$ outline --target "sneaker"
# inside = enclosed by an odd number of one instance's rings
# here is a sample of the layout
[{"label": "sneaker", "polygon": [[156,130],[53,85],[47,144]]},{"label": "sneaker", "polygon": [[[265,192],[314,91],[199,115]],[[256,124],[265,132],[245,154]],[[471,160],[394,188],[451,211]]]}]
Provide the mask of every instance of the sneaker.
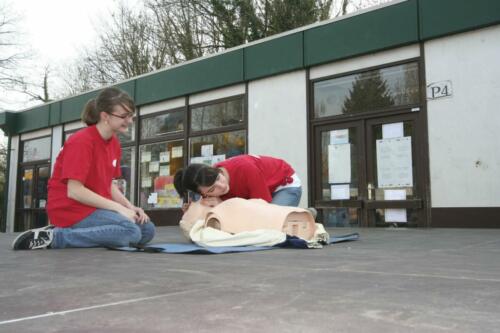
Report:
[{"label": "sneaker", "polygon": [[308,207],[307,209],[311,214],[312,215],[314,220],[316,220],[318,212],[317,211],[314,207]]},{"label": "sneaker", "polygon": [[53,226],[47,226],[45,227],[28,230],[22,233],[16,237],[12,244],[12,250],[25,250],[44,249],[49,247],[53,239]]}]

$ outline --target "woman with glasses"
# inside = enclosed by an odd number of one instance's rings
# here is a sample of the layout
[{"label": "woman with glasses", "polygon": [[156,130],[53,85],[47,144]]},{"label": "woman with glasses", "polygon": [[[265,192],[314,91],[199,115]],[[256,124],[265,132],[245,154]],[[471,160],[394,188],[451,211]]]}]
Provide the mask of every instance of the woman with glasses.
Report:
[{"label": "woman with glasses", "polygon": [[155,231],[154,225],[142,209],[131,204],[114,183],[113,179],[121,177],[120,169],[121,149],[117,134],[126,132],[132,121],[135,109],[134,101],[124,92],[115,88],[105,88],[98,96],[87,103],[82,114],[82,120],[89,126],[72,135],[65,143],[57,158],[52,176],[48,184],[48,192],[47,213],[52,226],[26,231],[18,236],[13,243],[13,250],[25,250],[45,248],[86,247],[108,247],[141,246],[147,243],[153,238]]},{"label": "woman with glasses", "polygon": [[203,202],[209,206],[217,205],[216,197],[225,200],[235,197],[246,199],[262,199],[270,203],[285,206],[298,206],[302,192],[301,182],[294,170],[286,161],[273,157],[253,155],[239,155],[216,164],[212,167],[202,164],[192,164],[185,168],[177,171],[174,177],[174,186],[181,197],[188,198],[189,192],[197,193],[203,197]]}]

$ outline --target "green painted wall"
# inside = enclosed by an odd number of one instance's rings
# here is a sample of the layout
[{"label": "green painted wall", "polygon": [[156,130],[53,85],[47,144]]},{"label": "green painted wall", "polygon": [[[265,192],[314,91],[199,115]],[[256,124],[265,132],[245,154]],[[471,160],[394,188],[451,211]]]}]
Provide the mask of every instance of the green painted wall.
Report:
[{"label": "green painted wall", "polygon": [[61,123],[61,102],[59,101],[57,102],[51,103],[49,106],[49,125],[53,126],[57,125]]},{"label": "green painted wall", "polygon": [[418,33],[417,4],[416,0],[408,1],[344,19],[332,23],[304,31],[304,43],[305,65],[310,66],[381,50],[397,46],[418,42]]},{"label": "green painted wall", "polygon": [[297,69],[304,68],[303,53],[303,33],[299,32],[291,35],[285,36],[254,45],[249,46],[244,49],[244,59],[245,81],[277,74]]},{"label": "green painted wall", "polygon": [[420,28],[421,38],[424,40],[481,27],[497,23],[500,23],[500,1],[496,0],[419,0],[420,24]]},{"label": "green painted wall", "polygon": [[243,49],[233,51],[179,66],[144,77],[137,80],[137,85],[136,104],[141,105],[210,89],[229,85],[243,81]]},{"label": "green painted wall", "polygon": [[14,133],[22,133],[31,131],[43,128],[49,127],[49,121],[50,109],[49,105],[44,105],[22,112],[15,114],[15,123],[14,127],[15,129]]}]

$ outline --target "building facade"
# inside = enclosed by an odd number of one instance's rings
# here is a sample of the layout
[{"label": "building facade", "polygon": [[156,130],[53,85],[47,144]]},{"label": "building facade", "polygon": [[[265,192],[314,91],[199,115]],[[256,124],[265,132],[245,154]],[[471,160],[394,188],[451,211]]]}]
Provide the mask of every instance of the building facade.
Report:
[{"label": "building facade", "polygon": [[[397,1],[349,16],[313,25],[122,82],[116,85],[134,97],[139,110],[128,134],[120,137],[123,149],[122,168],[123,178],[116,181],[129,199],[146,210],[157,225],[173,225],[179,221],[181,203],[172,184],[174,171],[193,162],[209,164],[244,153],[275,156],[285,159],[294,167],[302,181],[304,189],[301,205],[318,207],[320,221],[329,226],[500,227],[500,140],[495,133],[500,120],[500,94],[500,5],[497,1],[408,0]],[[84,125],[78,119],[86,101],[98,94],[97,90],[19,112],[0,113],[0,125],[9,139],[7,199],[3,231],[19,231],[48,224],[45,209],[47,194],[46,185],[59,150],[70,135]]]}]

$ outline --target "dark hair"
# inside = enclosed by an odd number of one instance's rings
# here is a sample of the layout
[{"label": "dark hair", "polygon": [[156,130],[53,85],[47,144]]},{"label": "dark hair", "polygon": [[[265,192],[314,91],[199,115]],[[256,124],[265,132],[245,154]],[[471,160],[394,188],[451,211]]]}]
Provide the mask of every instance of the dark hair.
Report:
[{"label": "dark hair", "polygon": [[199,186],[212,186],[215,182],[221,170],[204,164],[192,164],[184,169],[180,169],[175,173],[174,178],[174,186],[176,190],[181,197],[186,198],[188,190],[199,194]]},{"label": "dark hair", "polygon": [[89,126],[99,123],[100,117],[100,113],[103,112],[110,114],[115,106],[120,105],[125,108],[130,110],[131,112],[135,112],[135,106],[131,97],[125,92],[117,88],[112,87],[101,90],[97,97],[88,101],[85,106],[80,119]]}]

